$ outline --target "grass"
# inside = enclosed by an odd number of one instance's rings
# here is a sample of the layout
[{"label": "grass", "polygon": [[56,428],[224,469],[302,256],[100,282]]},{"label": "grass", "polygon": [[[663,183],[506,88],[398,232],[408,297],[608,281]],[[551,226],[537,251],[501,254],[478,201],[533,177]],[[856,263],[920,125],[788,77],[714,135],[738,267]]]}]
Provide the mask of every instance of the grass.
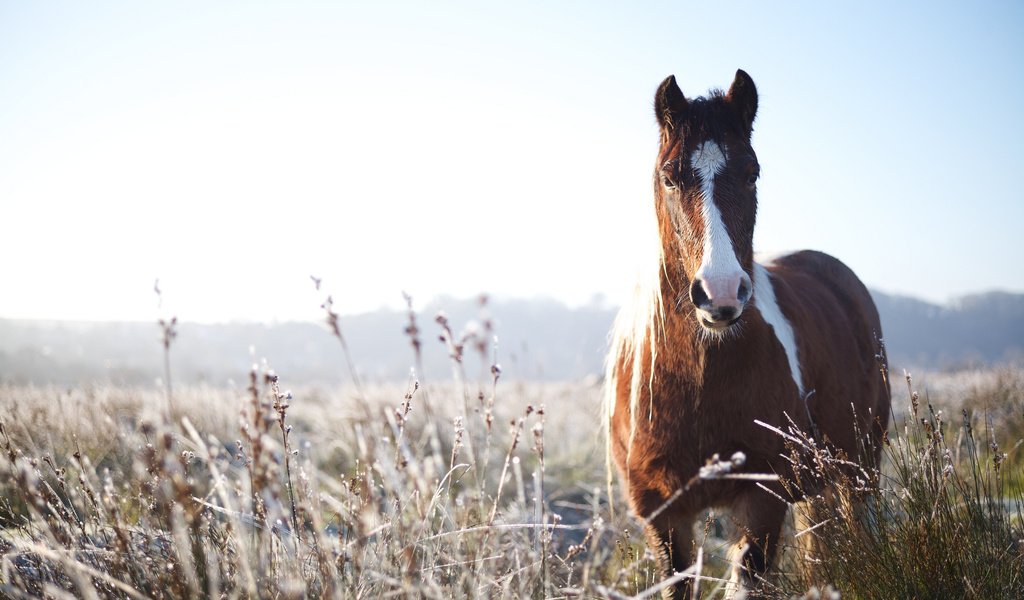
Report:
[{"label": "grass", "polygon": [[[790,450],[806,464],[800,476],[788,482],[792,487],[813,487],[813,481],[827,480],[838,490],[831,494],[811,495],[808,505],[811,518],[808,543],[790,554],[790,572],[781,575],[776,589],[807,587],[815,583],[832,582],[855,598],[1024,598],[1024,544],[1021,514],[1019,440],[1006,450],[997,441],[992,403],[997,403],[1000,411],[1011,408],[1003,401],[1021,402],[1020,375],[1001,372],[992,388],[976,388],[958,410],[940,410],[917,392],[909,375],[905,377],[908,406],[890,430],[883,446],[883,468],[879,471],[851,468],[845,457],[834,455],[799,432],[792,432]],[[1007,381],[1017,382],[1011,391],[1007,387]]]},{"label": "grass", "polygon": [[[559,404],[582,406],[597,390],[576,385],[511,385],[519,402],[507,405],[484,390],[452,385],[369,388],[359,397],[352,388],[330,396],[315,390],[284,392],[279,378],[262,369],[252,372],[249,390],[175,389],[173,426],[163,421],[164,391],[105,388],[74,390],[2,387],[3,453],[0,579],[2,596],[25,597],[70,593],[80,597],[130,595],[171,598],[200,596],[376,597],[411,594],[431,597],[558,596],[582,589],[590,578],[607,584],[622,578],[624,590],[653,583],[632,568],[644,558],[622,532],[634,527],[625,514],[608,524],[597,415],[550,419],[545,406]],[[622,574],[604,572],[627,547],[637,557]],[[433,420],[424,419],[430,401]]]},{"label": "grass", "polygon": [[[443,315],[436,324],[453,366],[453,380],[392,386],[355,385],[337,390],[307,389],[262,365],[253,367],[246,388],[171,387],[169,376],[163,389],[0,387],[0,596],[99,598],[273,597],[386,598],[651,597],[658,582],[638,524],[619,501],[613,513],[607,500],[597,383],[534,384],[503,381],[491,346],[489,321],[477,337],[458,337]],[[1022,477],[1019,444],[1024,431],[1024,375],[1008,369],[953,392],[936,384],[934,397],[921,397],[910,380],[894,402],[895,416],[880,472],[856,470],[797,431],[788,431],[791,453],[809,465],[790,486],[826,481],[836,491],[811,497],[812,522],[793,529],[801,537],[785,549],[779,571],[760,587],[766,598],[826,597],[835,589],[845,598],[1024,598],[1024,548],[1019,501]],[[727,521],[710,513],[703,528],[700,595],[721,598],[728,567],[719,531]],[[472,379],[461,367],[466,352],[478,352],[493,367]],[[410,309],[411,363],[418,362],[424,342]],[[342,341],[339,319],[325,301],[331,331]],[[174,350],[165,325],[168,375]]]}]

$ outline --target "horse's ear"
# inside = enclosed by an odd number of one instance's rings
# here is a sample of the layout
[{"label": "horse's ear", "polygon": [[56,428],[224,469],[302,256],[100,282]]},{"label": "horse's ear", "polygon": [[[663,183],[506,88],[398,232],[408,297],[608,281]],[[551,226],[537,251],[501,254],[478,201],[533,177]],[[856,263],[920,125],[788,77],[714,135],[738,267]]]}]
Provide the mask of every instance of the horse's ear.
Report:
[{"label": "horse's ear", "polygon": [[753,81],[747,73],[741,69],[736,72],[735,78],[726,96],[726,100],[739,115],[748,134],[752,131],[752,126],[757,112],[758,100],[757,90]]},{"label": "horse's ear", "polygon": [[656,115],[659,126],[665,131],[672,131],[679,123],[687,106],[686,98],[676,83],[674,75],[670,75],[660,85],[656,93],[655,102]]}]

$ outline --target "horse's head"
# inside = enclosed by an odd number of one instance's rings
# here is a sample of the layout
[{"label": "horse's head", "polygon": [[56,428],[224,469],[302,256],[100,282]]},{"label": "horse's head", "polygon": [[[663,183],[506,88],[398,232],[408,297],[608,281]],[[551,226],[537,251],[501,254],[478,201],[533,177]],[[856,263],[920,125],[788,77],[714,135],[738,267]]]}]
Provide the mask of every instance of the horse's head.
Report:
[{"label": "horse's head", "polygon": [[712,92],[706,97],[686,99],[672,75],[662,83],[656,94],[655,107],[662,136],[655,176],[656,201],[665,262],[668,269],[677,269],[688,286],[688,296],[678,300],[692,304],[699,324],[711,333],[722,333],[738,321],[752,292],[753,238],[756,210],[756,183],[759,173],[758,161],[750,143],[752,127],[757,108],[757,92],[750,76],[739,69],[728,93]]}]

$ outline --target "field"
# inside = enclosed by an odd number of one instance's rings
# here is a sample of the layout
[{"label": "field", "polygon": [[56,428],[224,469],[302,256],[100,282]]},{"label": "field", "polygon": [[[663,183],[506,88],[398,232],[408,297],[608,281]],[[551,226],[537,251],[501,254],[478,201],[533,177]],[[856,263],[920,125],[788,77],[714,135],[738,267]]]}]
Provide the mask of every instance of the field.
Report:
[{"label": "field", "polygon": [[[452,380],[385,386],[354,383],[341,389],[313,389],[263,365],[254,366],[245,388],[175,387],[129,388],[99,385],[74,388],[0,386],[0,595],[9,597],[158,598],[214,597],[643,598],[659,594],[653,560],[613,480],[610,505],[601,418],[600,382],[532,383],[504,381],[496,364],[489,372],[467,375],[461,365],[464,351],[489,356],[486,344],[459,343],[449,333],[444,340],[452,356]],[[1021,440],[1024,435],[1024,373],[1008,369],[892,378],[894,415],[882,471],[851,477],[838,458],[792,431],[791,451],[811,458],[805,477],[829,480],[838,490],[834,498],[813,498],[818,520],[809,531],[791,525],[792,532],[815,541],[810,551],[788,539],[778,571],[757,590],[767,598],[1015,598],[1024,596],[1024,534],[1021,530]],[[727,516],[711,513],[702,527],[697,596],[722,598],[730,567],[725,558],[730,525]],[[174,361],[173,336],[166,336],[169,367]]]}]

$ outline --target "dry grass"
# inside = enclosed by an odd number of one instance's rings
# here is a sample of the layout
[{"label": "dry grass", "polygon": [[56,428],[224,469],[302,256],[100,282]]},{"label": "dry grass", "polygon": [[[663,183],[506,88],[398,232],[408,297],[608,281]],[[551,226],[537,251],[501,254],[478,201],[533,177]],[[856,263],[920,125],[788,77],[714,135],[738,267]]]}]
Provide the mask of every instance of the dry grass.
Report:
[{"label": "dry grass", "polygon": [[[598,385],[505,383],[498,368],[469,379],[461,368],[463,352],[490,353],[486,342],[456,337],[441,318],[442,340],[452,357],[452,382],[327,390],[294,388],[264,366],[253,368],[247,389],[168,386],[164,389],[0,387],[0,594],[11,597],[336,597],[340,598],[431,597],[648,597],[656,592],[655,570],[635,520],[618,505],[613,517],[606,496]],[[951,414],[969,411],[955,426],[919,397],[891,433],[883,473],[857,473],[795,431],[792,453],[810,458],[804,477],[838,484],[839,493],[815,504],[820,525],[802,537],[819,539],[816,573],[808,575],[802,549],[788,548],[781,572],[761,587],[768,597],[815,596],[812,585],[831,584],[849,598],[940,597],[1016,597],[1023,592],[1019,513],[1006,503],[1022,473],[1015,438],[998,438],[1005,422],[1010,435],[1020,436],[1021,374],[1008,372],[990,381],[931,399]],[[701,534],[701,595],[721,598],[727,568],[719,521],[710,514]],[[419,328],[411,321],[409,335],[418,356]]]},{"label": "dry grass", "polygon": [[[787,431],[791,456],[805,466],[788,483],[792,488],[810,491],[806,509],[811,517],[799,532],[806,540],[790,550],[787,568],[766,587],[775,592],[805,589],[814,584],[833,583],[850,597],[882,600],[890,598],[948,598],[1007,599],[1024,597],[1024,507],[1017,482],[1021,479],[1020,439],[1001,437],[1006,430],[1017,431],[1024,393],[1020,374],[1002,371],[980,382],[975,374],[968,394],[958,400],[941,389],[934,405],[916,390],[911,377],[906,374],[904,392],[898,395],[897,416],[882,447],[883,465],[881,470],[862,469],[795,430]],[[816,492],[820,483],[830,484],[825,493]],[[1008,448],[1000,445],[999,438],[1012,442]],[[996,413],[1007,418],[993,422]]]},{"label": "dry grass", "polygon": [[164,422],[165,391],[99,387],[87,389],[0,387],[3,461],[0,578],[3,594],[15,597],[70,594],[81,597],[303,596],[549,597],[591,595],[597,584],[631,594],[655,582],[630,517],[621,513],[609,523],[595,387],[580,385],[445,385],[285,392],[275,374],[255,369],[249,389],[175,388],[173,421]]}]

